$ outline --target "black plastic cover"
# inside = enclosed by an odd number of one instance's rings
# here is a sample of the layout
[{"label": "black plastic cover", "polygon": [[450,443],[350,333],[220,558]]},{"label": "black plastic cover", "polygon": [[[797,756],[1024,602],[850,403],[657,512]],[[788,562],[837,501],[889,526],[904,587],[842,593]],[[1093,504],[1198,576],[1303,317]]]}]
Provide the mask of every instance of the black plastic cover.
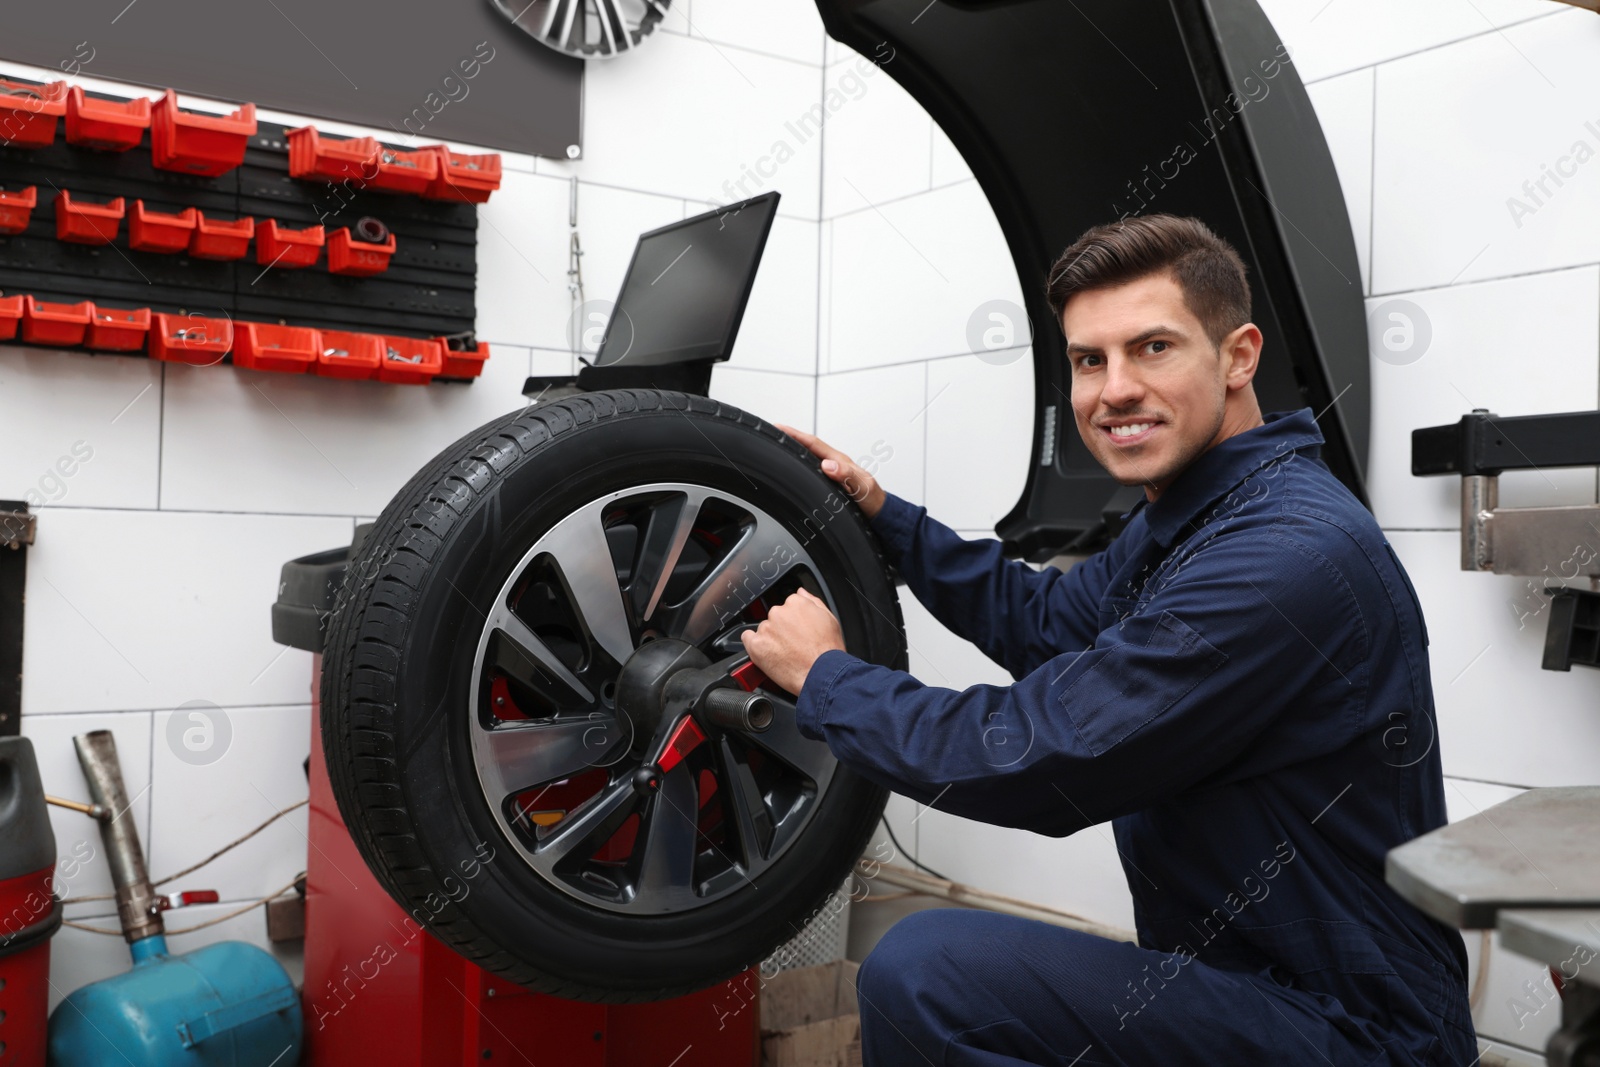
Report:
[{"label": "black plastic cover", "polygon": [[57,861],[56,844],[46,807],[45,796],[31,739],[24,737],[0,737],[0,881],[49,870]]},{"label": "black plastic cover", "polygon": [[350,560],[358,554],[373,525],[369,523],[356,527],[352,545],[318,552],[289,561],[281,567],[277,601],[271,607],[272,638],[275,642],[315,653],[322,652],[328,621],[345,581]]}]

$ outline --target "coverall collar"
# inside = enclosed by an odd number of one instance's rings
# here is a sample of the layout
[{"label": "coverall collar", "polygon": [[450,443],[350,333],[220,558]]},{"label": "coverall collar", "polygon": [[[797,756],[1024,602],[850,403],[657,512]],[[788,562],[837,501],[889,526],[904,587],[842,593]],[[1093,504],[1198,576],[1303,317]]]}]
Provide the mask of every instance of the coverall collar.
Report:
[{"label": "coverall collar", "polygon": [[1223,440],[1196,458],[1153,503],[1141,497],[1123,517],[1128,521],[1144,508],[1151,535],[1165,549],[1171,548],[1180,530],[1212,503],[1225,495],[1253,472],[1285,454],[1309,448],[1311,458],[1318,458],[1324,439],[1309,407],[1264,414],[1264,424]]}]

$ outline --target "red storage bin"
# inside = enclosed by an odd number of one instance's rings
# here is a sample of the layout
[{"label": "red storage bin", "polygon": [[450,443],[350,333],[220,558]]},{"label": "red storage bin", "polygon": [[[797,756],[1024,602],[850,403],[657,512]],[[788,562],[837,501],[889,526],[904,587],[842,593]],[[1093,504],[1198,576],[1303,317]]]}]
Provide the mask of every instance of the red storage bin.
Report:
[{"label": "red storage bin", "polygon": [[145,350],[152,314],[148,308],[130,309],[114,309],[96,305],[86,337],[87,347],[100,350],[128,352]]},{"label": "red storage bin", "polygon": [[28,295],[23,298],[24,306],[21,328],[22,340],[26,343],[73,346],[82,344],[94,313],[94,305],[90,302],[75,304],[48,303],[35,300],[34,296]]},{"label": "red storage bin", "polygon": [[502,179],[501,157],[497,154],[472,155],[454,152],[444,145],[431,145],[424,149],[434,151],[439,157],[439,175],[422,194],[428,198],[446,200],[463,200],[474,203],[486,202],[492,193],[500,187]]},{"label": "red storage bin", "polygon": [[305,372],[318,361],[322,343],[319,331],[312,328],[248,322],[238,324],[233,360],[235,366],[258,370],[297,373]]},{"label": "red storage bin", "polygon": [[475,378],[481,375],[485,361],[490,357],[490,346],[486,343],[476,341],[473,349],[452,349],[441,337],[440,342],[444,347],[442,368],[440,372],[440,377],[457,378]]},{"label": "red storage bin", "polygon": [[356,240],[347,226],[334,231],[328,238],[328,268],[331,273],[355,276],[370,276],[386,271],[397,246],[395,237],[391,231],[383,243],[373,243]]},{"label": "red storage bin", "polygon": [[129,247],[135,250],[158,253],[174,253],[186,251],[189,247],[197,224],[197,208],[189,207],[176,214],[155,212],[146,209],[142,200],[135,200],[129,218]]},{"label": "red storage bin", "polygon": [[232,349],[234,340],[234,323],[229,319],[204,318],[199,316],[158,313],[153,315],[148,347],[150,357],[158,360],[199,365],[215,365]]},{"label": "red storage bin", "polygon": [[378,380],[391,383],[410,384],[426,384],[442,370],[444,346],[436,340],[382,335],[378,338],[383,349],[377,372]]},{"label": "red storage bin", "polygon": [[58,119],[66,112],[67,82],[36,85],[0,78],[0,145],[15,147],[44,147],[54,142]]},{"label": "red storage bin", "polygon": [[321,334],[321,346],[316,364],[312,371],[316,375],[335,378],[363,380],[375,378],[384,352],[383,340],[379,335],[323,330]]},{"label": "red storage bin", "polygon": [[68,94],[65,121],[66,140],[71,144],[114,151],[125,151],[138,145],[151,122],[151,101],[147,98],[119,101],[89,98],[80,86],[72,86]]},{"label": "red storage bin", "polygon": [[37,191],[34,185],[18,191],[0,191],[0,234],[10,234],[21,233],[27,228],[33,211],[37,205]]},{"label": "red storage bin", "polygon": [[364,137],[341,140],[326,140],[315,127],[307,126],[288,131],[290,176],[299,179],[320,179],[330,181],[350,180],[365,183],[376,176],[376,161],[380,148],[376,138]]},{"label": "red storage bin", "polygon": [[154,108],[151,126],[152,163],[156,168],[212,177],[225,173],[241,164],[249,140],[257,131],[254,103],[247,103],[227,116],[190,113],[179,110],[176,91],[169,89]]},{"label": "red storage bin", "polygon": [[73,200],[69,191],[61,189],[55,200],[56,235],[59,240],[76,243],[99,245],[110,244],[116,237],[125,213],[125,198],[119,197],[103,204],[88,203]]},{"label": "red storage bin", "polygon": [[249,216],[231,221],[209,219],[202,213],[197,212],[195,229],[189,242],[189,254],[195,258],[224,261],[240,259],[246,255],[255,231],[255,220]]},{"label": "red storage bin", "polygon": [[24,296],[0,297],[0,340],[9,340],[16,337],[24,309]]},{"label": "red storage bin", "polygon": [[320,256],[325,240],[324,228],[320,225],[298,230],[280,227],[276,221],[269,219],[261,223],[256,235],[256,260],[259,264],[288,269],[297,269],[314,265]]},{"label": "red storage bin", "polygon": [[419,195],[424,193],[438,180],[440,173],[440,161],[436,153],[428,148],[411,152],[382,146],[378,159],[377,174],[367,182],[372,188],[398,193]]}]

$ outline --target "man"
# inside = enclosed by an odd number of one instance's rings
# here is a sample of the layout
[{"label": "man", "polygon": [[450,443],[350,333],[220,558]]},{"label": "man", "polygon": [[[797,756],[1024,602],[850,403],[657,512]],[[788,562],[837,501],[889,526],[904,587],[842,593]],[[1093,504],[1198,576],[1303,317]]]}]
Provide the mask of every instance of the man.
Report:
[{"label": "man", "polygon": [[1068,341],[1074,415],[1081,438],[1119,483],[1145,487],[1121,537],[1065,573],[1004,560],[997,540],[964,541],[815,437],[789,430],[860,503],[909,588],[938,620],[1008,669],[1017,684],[949,691],[847,654],[835,619],[815,596],[793,595],[743,640],[755,663],[797,697],[798,727],[863,774],[944,812],[1059,837],[1110,819],[1136,909],[1137,946],[977,909],[918,912],[895,926],[863,965],[858,984],[866,1065],[1001,1065],[1470,1064],[1477,1058],[1460,937],[1402,901],[1383,882],[1386,850],[1446,821],[1424,622],[1413,588],[1375,521],[1318,457],[1323,439],[1309,408],[1262,416],[1251,384],[1262,348],[1240,256],[1197,220],[1153,215],[1090,229],[1059,258],[1048,277],[1048,298]]}]

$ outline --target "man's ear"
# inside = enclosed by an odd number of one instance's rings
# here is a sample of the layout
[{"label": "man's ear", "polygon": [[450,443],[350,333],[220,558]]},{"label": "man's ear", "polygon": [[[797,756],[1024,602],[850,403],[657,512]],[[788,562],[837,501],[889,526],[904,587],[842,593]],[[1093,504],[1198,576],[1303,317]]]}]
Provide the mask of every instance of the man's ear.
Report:
[{"label": "man's ear", "polygon": [[1219,346],[1219,350],[1226,361],[1225,376],[1227,387],[1231,390],[1242,388],[1252,381],[1257,369],[1263,345],[1263,337],[1259,328],[1253,323],[1246,323],[1229,333]]}]

